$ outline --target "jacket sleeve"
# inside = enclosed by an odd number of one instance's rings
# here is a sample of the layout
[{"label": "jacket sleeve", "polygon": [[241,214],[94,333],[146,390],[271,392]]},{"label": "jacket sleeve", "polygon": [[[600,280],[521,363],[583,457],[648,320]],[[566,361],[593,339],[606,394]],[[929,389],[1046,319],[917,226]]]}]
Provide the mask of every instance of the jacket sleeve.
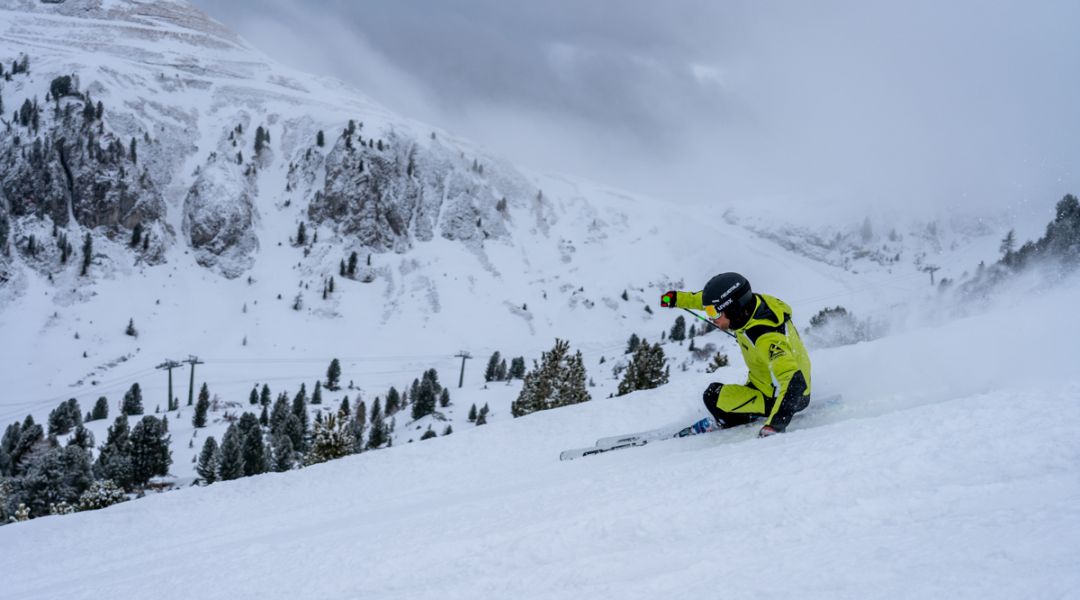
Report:
[{"label": "jacket sleeve", "polygon": [[676,306],[679,308],[702,310],[704,307],[702,301],[702,291],[695,292],[677,291],[676,294]]},{"label": "jacket sleeve", "polygon": [[776,392],[776,398],[771,411],[766,420],[766,425],[774,425],[774,421],[780,414],[781,428],[787,424],[801,397],[806,391],[805,377],[800,370],[787,338],[779,333],[768,333],[760,337],[756,344],[758,352],[768,357],[769,368],[779,387]]}]

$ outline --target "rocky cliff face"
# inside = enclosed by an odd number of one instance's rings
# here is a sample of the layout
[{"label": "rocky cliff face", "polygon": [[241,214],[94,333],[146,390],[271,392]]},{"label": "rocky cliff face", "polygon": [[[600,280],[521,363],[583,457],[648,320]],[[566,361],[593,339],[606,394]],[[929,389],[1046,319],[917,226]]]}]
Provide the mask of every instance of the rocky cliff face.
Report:
[{"label": "rocky cliff face", "polygon": [[[144,231],[162,230],[165,206],[161,192],[145,165],[139,161],[139,149],[154,146],[149,136],[121,140],[102,120],[103,104],[93,102],[89,94],[74,89],[72,79],[66,76],[54,79],[51,89],[42,90],[45,103],[25,99],[11,122],[0,133],[0,187],[10,219],[47,219],[62,228],[74,225],[98,231],[111,238],[130,236],[137,225]],[[13,241],[19,249],[26,249],[17,239]]]},{"label": "rocky cliff face", "polygon": [[422,145],[416,140],[391,132],[387,140],[365,139],[358,131],[346,129],[323,161],[312,163],[309,168],[324,170],[325,185],[312,196],[308,213],[314,222],[331,222],[341,234],[352,236],[375,251],[405,251],[418,241],[429,241],[437,234],[450,240],[475,241],[506,235],[506,203],[496,195],[491,183],[484,178],[481,166],[466,167],[460,153],[456,159],[450,149],[437,143]]}]

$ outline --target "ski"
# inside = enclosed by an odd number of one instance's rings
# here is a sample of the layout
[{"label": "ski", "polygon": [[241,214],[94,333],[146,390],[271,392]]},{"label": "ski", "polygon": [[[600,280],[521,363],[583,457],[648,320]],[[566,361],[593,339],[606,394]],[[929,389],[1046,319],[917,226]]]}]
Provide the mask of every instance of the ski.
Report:
[{"label": "ski", "polygon": [[[643,446],[652,442],[660,441],[726,430],[718,428],[694,427],[700,423],[704,423],[704,419],[692,425],[685,427],[671,426],[616,436],[607,437],[598,439],[593,447],[566,450],[560,453],[560,460],[569,460],[629,448]],[[828,396],[816,401],[812,401],[812,406],[832,405],[838,403],[842,398],[839,394]],[[761,419],[756,418],[749,423],[726,429],[740,429],[757,424]]]},{"label": "ski", "polygon": [[627,435],[600,439],[595,446],[577,449],[566,450],[560,453],[560,460],[569,460],[628,448],[637,447],[660,441],[720,431],[709,418],[710,428],[701,427],[695,428],[698,423],[702,423],[704,419],[694,425],[683,427],[668,427]]}]

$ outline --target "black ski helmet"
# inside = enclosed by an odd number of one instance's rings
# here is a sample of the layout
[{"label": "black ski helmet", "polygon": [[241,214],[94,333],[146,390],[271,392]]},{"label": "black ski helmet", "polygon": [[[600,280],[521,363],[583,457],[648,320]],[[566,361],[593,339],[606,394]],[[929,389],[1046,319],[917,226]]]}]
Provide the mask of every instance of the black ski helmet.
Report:
[{"label": "black ski helmet", "polygon": [[740,321],[741,319],[732,317],[741,317],[752,308],[753,296],[749,280],[737,273],[729,272],[715,276],[708,281],[702,292],[702,304],[707,305],[712,305],[717,312],[726,312],[726,316],[733,321]]}]

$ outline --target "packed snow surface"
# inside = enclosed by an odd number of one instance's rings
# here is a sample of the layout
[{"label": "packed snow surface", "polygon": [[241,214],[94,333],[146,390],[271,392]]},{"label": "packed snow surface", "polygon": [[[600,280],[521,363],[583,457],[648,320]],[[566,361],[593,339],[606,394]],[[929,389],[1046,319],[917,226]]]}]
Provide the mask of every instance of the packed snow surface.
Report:
[{"label": "packed snow surface", "polygon": [[[1076,372],[1079,323],[1066,317],[1078,291],[1074,288],[1041,294],[977,315],[937,323],[869,343],[813,352],[815,395],[842,394],[842,401],[813,406],[795,419],[788,434],[760,440],[745,428],[560,463],[558,452],[604,436],[687,420],[699,414],[699,390],[715,376],[691,372],[658,389],[559,409],[304,469],[156,495],[99,511],[33,520],[0,528],[5,564],[4,598],[102,598],[151,594],[156,598],[661,598],[675,594],[729,598],[1075,598],[1080,561],[1080,378]],[[740,368],[718,371],[721,380],[738,380]],[[511,394],[513,389],[498,387],[471,394]]]}]

